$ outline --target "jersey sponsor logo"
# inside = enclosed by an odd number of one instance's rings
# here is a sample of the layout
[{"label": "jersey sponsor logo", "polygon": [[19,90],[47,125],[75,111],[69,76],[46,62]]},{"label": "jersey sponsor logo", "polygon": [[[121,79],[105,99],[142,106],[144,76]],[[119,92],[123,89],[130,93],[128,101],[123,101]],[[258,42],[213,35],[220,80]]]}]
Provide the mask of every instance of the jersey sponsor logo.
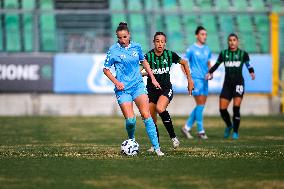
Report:
[{"label": "jersey sponsor logo", "polygon": [[241,62],[239,61],[226,61],[225,64],[226,67],[240,67]]},{"label": "jersey sponsor logo", "polygon": [[161,74],[168,73],[170,70],[170,68],[168,67],[164,68],[162,68],[154,69],[152,70],[154,74]]}]

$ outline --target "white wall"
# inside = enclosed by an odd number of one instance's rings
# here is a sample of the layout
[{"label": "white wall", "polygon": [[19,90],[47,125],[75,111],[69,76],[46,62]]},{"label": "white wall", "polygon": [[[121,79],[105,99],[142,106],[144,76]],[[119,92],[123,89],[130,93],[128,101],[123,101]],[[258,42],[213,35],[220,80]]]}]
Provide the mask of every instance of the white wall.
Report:
[{"label": "white wall", "polygon": [[[121,115],[119,107],[113,94],[100,95],[64,94],[0,94],[0,115],[7,115],[11,116],[18,115],[49,115],[68,116],[77,115],[84,116],[107,115]],[[278,99],[272,99],[267,95],[258,95],[246,94],[242,103],[241,112],[244,115],[266,115],[278,113],[280,104]],[[168,109],[172,115],[188,115],[195,105],[193,98],[186,95],[175,95]],[[207,100],[207,104],[205,108],[205,115],[219,115],[219,99],[218,95],[210,95]],[[232,108],[231,109],[232,103],[229,109],[230,113]],[[136,108],[136,113],[138,113]]]}]

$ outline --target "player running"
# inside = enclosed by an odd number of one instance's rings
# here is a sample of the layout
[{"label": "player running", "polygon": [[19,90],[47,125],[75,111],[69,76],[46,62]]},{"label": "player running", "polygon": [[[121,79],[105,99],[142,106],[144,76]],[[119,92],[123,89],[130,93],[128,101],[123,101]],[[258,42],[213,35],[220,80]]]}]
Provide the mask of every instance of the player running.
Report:
[{"label": "player running", "polygon": [[[159,138],[158,128],[156,124],[157,122],[157,112],[161,118],[164,125],[171,139],[173,144],[173,148],[177,148],[180,143],[176,136],[170,114],[166,109],[170,102],[173,98],[173,94],[172,85],[170,79],[170,69],[173,63],[178,63],[182,65],[187,77],[188,83],[188,90],[190,94],[193,88],[193,81],[192,81],[187,61],[182,59],[179,55],[172,51],[165,49],[167,39],[165,33],[161,32],[156,32],[153,41],[154,45],[154,49],[150,50],[145,56],[145,58],[149,63],[153,73],[156,79],[160,84],[161,88],[154,86],[151,80],[151,77],[148,77],[147,82],[147,87],[150,105],[150,112],[155,124],[157,133]],[[151,147],[148,151],[155,151]]]},{"label": "player running", "polygon": [[[249,61],[250,61],[248,53],[238,48],[239,41],[238,40],[238,36],[233,33],[228,36],[228,44],[229,48],[224,50],[220,53],[216,63],[209,71],[209,72],[206,76],[207,79],[212,79],[213,72],[217,69],[220,64],[224,63],[225,69],[225,78],[220,96],[219,104],[220,108],[220,113],[222,118],[226,124],[226,126],[224,134],[224,138],[228,138],[231,133],[232,128],[233,132],[232,138],[236,140],[239,136],[238,131],[240,123],[240,107],[244,93],[244,79],[242,74],[242,70],[244,63],[249,71],[252,80],[256,79],[255,78],[254,69],[250,66]],[[231,122],[230,116],[227,109],[233,97],[233,125]]]},{"label": "player running", "polygon": [[[136,120],[135,115],[133,109],[133,101],[134,101],[139,110],[144,123],[146,128],[146,131],[155,151],[158,156],[162,156],[165,154],[161,152],[156,130],[155,125],[151,116],[149,109],[149,102],[146,89],[144,84],[142,78],[140,71],[139,62],[141,62],[145,69],[151,79],[153,85],[158,88],[161,88],[154,76],[148,63],[145,59],[140,45],[131,41],[130,40],[130,33],[126,23],[123,22],[119,24],[116,30],[116,34],[118,39],[117,43],[111,46],[107,54],[106,60],[105,60],[103,72],[115,85],[115,89],[114,89],[118,103],[125,118],[125,125],[128,135],[129,139],[135,139],[134,135],[136,124]],[[114,77],[110,71],[110,68],[114,65],[116,73],[116,77]]]},{"label": "player running", "polygon": [[205,104],[207,99],[208,93],[208,82],[205,78],[206,74],[210,68],[211,51],[207,45],[205,45],[207,34],[206,30],[203,26],[198,26],[195,32],[196,38],[196,42],[187,49],[186,54],[186,58],[189,60],[192,77],[194,84],[193,96],[196,103],[196,107],[192,111],[185,125],[181,129],[181,131],[187,139],[192,139],[194,138],[191,133],[191,131],[195,121],[196,121],[197,125],[198,135],[201,139],[208,139],[203,126],[203,112]]}]

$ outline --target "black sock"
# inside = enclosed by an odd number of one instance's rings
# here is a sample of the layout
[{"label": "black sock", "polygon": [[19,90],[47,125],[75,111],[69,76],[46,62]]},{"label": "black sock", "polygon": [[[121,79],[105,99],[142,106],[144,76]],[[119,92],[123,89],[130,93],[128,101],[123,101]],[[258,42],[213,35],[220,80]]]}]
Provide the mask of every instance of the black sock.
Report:
[{"label": "black sock", "polygon": [[228,109],[221,109],[219,110],[221,115],[221,116],[225,123],[226,123],[227,127],[231,127],[232,125],[229,113],[227,110]]},{"label": "black sock", "polygon": [[175,134],[171,118],[168,112],[169,111],[165,111],[161,113],[159,113],[159,114],[163,122],[164,126],[165,126],[168,133],[170,137],[171,138],[175,138],[176,136],[176,134]]},{"label": "black sock", "polygon": [[234,132],[238,133],[238,131],[240,123],[240,107],[236,106],[233,106],[233,118]]},{"label": "black sock", "polygon": [[158,140],[159,144],[160,142],[159,137],[159,133],[157,125],[155,124],[157,134]]}]

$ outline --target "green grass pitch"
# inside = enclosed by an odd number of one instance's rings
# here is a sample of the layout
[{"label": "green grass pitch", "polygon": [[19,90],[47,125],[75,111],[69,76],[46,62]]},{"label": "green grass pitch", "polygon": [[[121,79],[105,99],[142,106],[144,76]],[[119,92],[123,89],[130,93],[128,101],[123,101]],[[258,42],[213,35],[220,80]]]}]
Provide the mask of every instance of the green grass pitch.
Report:
[{"label": "green grass pitch", "polygon": [[201,141],[197,139],[187,140],[181,136],[180,127],[185,123],[186,117],[173,117],[176,132],[181,141],[181,147],[173,151],[170,141],[163,125],[159,122],[162,149],[166,157],[158,157],[146,152],[150,145],[142,122],[139,118],[136,133],[136,139],[140,145],[140,154],[135,157],[127,157],[120,154],[120,145],[126,137],[123,117],[0,117],[0,189],[28,189],[61,188],[76,189],[80,188],[133,189],[145,188],[162,189],[184,188],[188,189],[199,188],[209,189],[214,188],[263,188],[267,189],[284,188],[284,117],[278,116],[270,117],[243,117],[241,122],[240,137],[239,141],[227,140],[222,139],[224,125],[220,117],[205,117],[205,126],[209,140]]}]

